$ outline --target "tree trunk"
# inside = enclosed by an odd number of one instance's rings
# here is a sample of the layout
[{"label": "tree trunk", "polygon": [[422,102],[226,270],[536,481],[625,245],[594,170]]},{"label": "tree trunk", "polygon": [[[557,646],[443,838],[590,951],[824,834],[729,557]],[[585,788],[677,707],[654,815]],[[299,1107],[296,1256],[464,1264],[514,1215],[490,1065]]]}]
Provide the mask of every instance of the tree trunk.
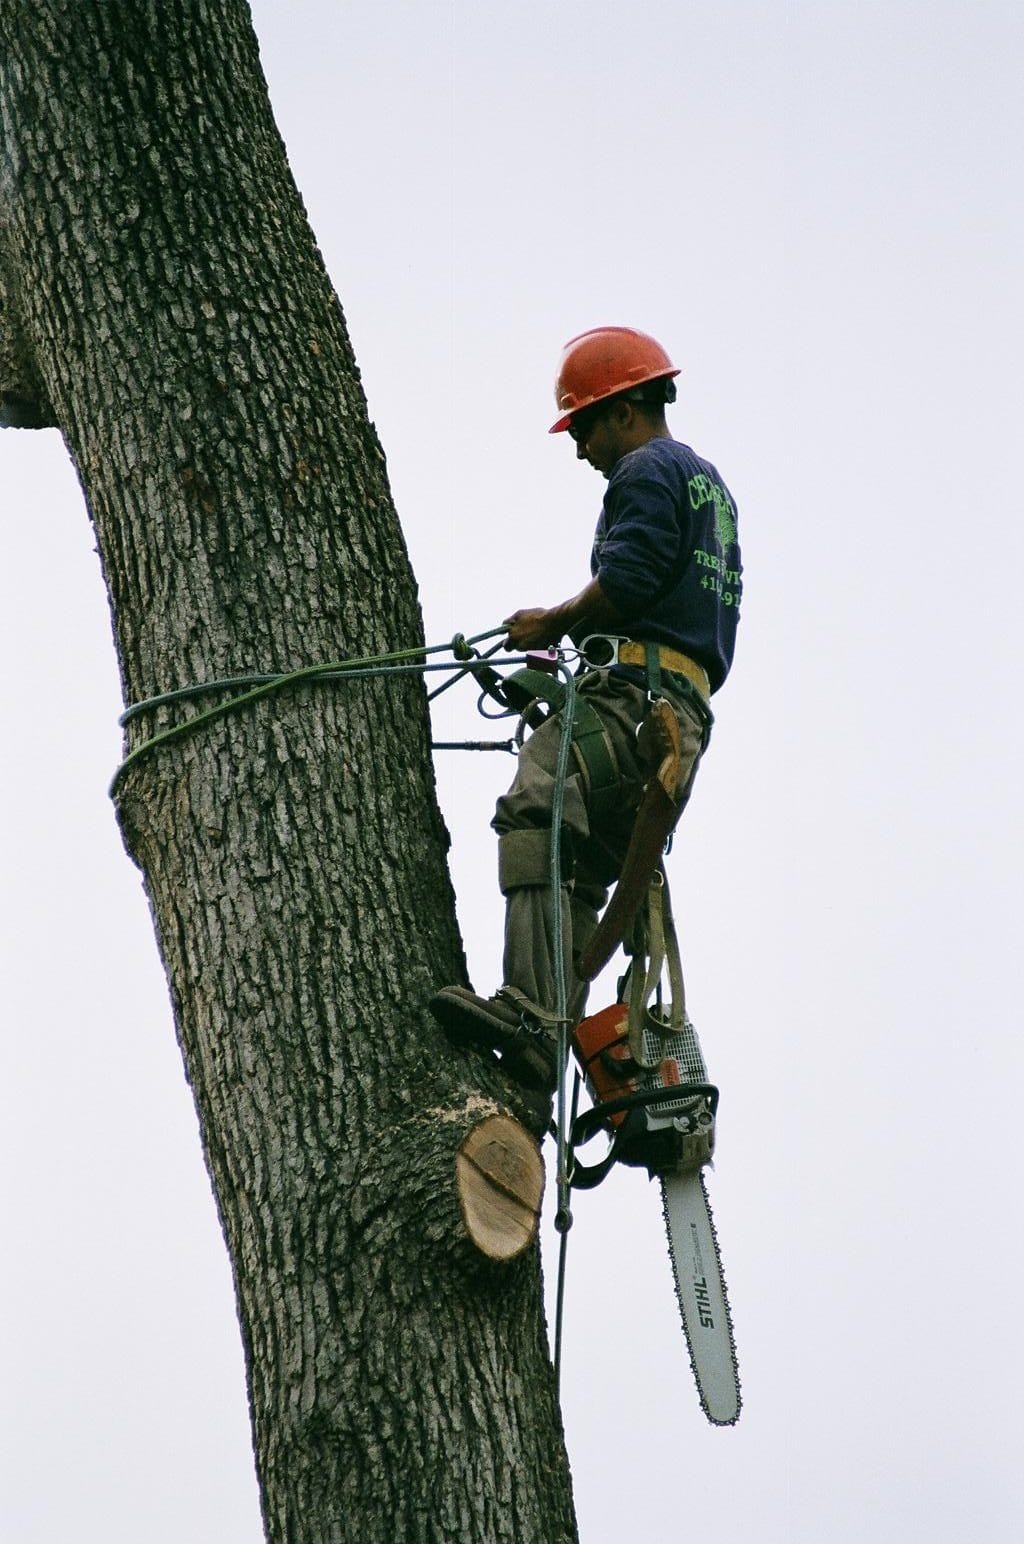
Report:
[{"label": "tree trunk", "polygon": [[[145,877],[236,1285],[267,1537],[275,1541],[568,1540],[575,1537],[568,1473],[544,1328],[536,1247],[504,1265],[485,1259],[466,1238],[454,1187],[458,1149],[477,1119],[507,1108],[539,1129],[544,1113],[517,1103],[497,1074],[447,1049],[424,1008],[435,986],[465,977],[433,781],[423,686],[415,676],[308,686],[264,700],[134,763],[117,792],[124,841]],[[247,9],[241,0],[0,0],[4,222],[0,252],[0,405],[8,423],[58,423],[82,481],[106,577],[126,702],[218,677],[414,646],[422,639],[415,589],[341,311],[323,268],[273,123]],[[132,745],[195,709],[175,706],[132,721]]]}]

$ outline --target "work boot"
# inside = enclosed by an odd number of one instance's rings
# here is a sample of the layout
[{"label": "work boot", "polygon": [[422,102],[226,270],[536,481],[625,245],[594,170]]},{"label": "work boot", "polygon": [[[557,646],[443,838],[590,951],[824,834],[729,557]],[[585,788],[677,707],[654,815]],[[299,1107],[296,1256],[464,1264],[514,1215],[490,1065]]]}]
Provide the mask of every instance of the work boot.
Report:
[{"label": "work boot", "polygon": [[483,998],[464,987],[453,985],[440,989],[429,1002],[430,1010],[453,1044],[497,1052],[502,1068],[523,1087],[552,1093],[557,1085],[557,1046],[553,1033],[503,990],[489,998]]}]

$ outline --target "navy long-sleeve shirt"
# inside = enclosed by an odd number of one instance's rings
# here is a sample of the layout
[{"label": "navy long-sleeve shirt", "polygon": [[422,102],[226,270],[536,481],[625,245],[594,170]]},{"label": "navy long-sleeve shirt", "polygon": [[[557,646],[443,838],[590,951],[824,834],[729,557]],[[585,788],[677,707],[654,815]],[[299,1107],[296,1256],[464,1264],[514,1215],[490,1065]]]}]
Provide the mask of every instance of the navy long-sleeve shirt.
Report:
[{"label": "navy long-sleeve shirt", "polygon": [[742,585],[736,504],[715,467],[684,444],[668,438],[655,438],[619,459],[610,476],[594,541],[590,567],[635,638],[663,643],[691,657],[706,669],[713,692],[723,684],[732,662]]}]

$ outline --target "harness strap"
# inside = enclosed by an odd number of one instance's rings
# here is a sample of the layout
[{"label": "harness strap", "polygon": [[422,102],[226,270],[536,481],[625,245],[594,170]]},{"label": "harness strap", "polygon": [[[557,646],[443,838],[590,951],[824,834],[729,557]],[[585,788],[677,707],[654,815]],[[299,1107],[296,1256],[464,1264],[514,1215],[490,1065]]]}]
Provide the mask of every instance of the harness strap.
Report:
[{"label": "harness strap", "polygon": [[[599,714],[583,697],[575,695],[572,728],[572,748],[588,789],[592,807],[599,816],[618,794],[621,778],[612,743]],[[515,672],[505,679],[504,690],[508,702],[534,728],[539,727],[532,717],[532,711],[539,702],[545,703],[553,714],[562,710],[566,693],[564,682],[544,672],[527,667]]]},{"label": "harness strap", "polygon": [[663,935],[657,925],[653,883],[647,897],[646,916],[640,926],[640,931],[645,934],[644,942],[636,947],[630,970],[627,1032],[630,1054],[637,1067],[649,1070],[657,1064],[658,1058],[648,1059],[645,1054],[644,1037],[647,1017],[647,1003],[660,978],[664,957]]},{"label": "harness strap", "polygon": [[661,671],[661,650],[657,644],[647,640],[644,644],[645,660],[648,688],[651,699],[658,699],[662,694]]},{"label": "harness strap", "polygon": [[677,1033],[682,1031],[686,1018],[685,991],[678,940],[672,910],[670,893],[667,879],[663,872],[662,899],[666,953],[671,999],[671,1018],[665,1032]]},{"label": "harness strap", "polygon": [[532,1019],[554,1031],[562,1021],[556,1012],[545,1008],[513,986],[503,985],[498,991],[496,995],[513,1006],[528,1020]]},{"label": "harness strap", "polygon": [[677,681],[687,681],[697,691],[706,711],[711,693],[708,675],[703,666],[688,656],[665,645],[654,645],[649,641],[637,641],[626,639],[611,640],[616,643],[618,664],[649,667],[651,647],[657,648],[658,661],[661,671]]},{"label": "harness strap", "polygon": [[[660,1038],[681,1034],[685,1020],[685,992],[678,941],[672,912],[668,883],[663,869],[659,868],[653,877],[648,891],[646,917],[637,927],[644,941],[636,940],[629,975],[629,993],[627,1027],[630,1055],[639,1068],[650,1071],[659,1064],[660,1052],[648,1058],[645,1051],[645,1031],[648,1027]],[[650,1010],[648,1004],[667,963],[670,992],[669,1012],[667,1018]],[[645,955],[648,965],[642,967]]]}]

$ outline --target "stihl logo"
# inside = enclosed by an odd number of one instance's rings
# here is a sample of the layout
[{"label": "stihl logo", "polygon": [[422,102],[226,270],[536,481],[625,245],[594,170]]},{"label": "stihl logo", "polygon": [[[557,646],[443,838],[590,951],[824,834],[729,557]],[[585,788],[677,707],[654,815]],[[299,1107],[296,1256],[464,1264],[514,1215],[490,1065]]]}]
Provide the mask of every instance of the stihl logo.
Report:
[{"label": "stihl logo", "polygon": [[710,1296],[705,1277],[694,1279],[694,1291],[700,1325],[705,1328],[715,1328],[710,1303]]}]

